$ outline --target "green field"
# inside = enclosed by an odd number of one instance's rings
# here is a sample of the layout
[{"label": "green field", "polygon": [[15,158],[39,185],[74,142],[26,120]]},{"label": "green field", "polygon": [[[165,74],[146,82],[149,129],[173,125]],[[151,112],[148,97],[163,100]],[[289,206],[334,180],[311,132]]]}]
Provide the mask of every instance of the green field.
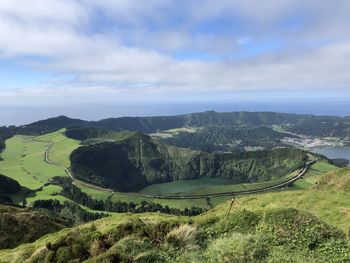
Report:
[{"label": "green field", "polygon": [[143,194],[155,195],[176,194],[180,194],[186,196],[190,196],[210,194],[227,192],[231,192],[258,189],[266,187],[275,185],[283,182],[291,178],[297,174],[297,171],[278,179],[265,182],[252,183],[236,184],[232,184],[232,180],[217,178],[204,178],[192,180],[180,180],[167,183],[157,184],[152,185],[145,188],[139,192]]},{"label": "green field", "polygon": [[55,176],[65,176],[65,172],[61,169],[57,167],[44,162],[44,153],[47,147],[46,143],[34,141],[33,137],[15,136],[5,142],[7,146],[5,150],[1,155],[4,160],[0,162],[0,173],[1,173],[18,181],[23,186],[29,189],[35,189],[43,185],[51,178]]},{"label": "green field", "polygon": [[[44,162],[44,155],[48,145],[47,141],[54,141],[55,144],[50,153],[50,158],[52,161],[59,162],[69,167],[69,156],[71,151],[79,146],[79,142],[74,140],[69,139],[63,135],[64,130],[59,130],[59,131],[36,137],[28,136],[21,136],[17,135],[6,141],[6,148],[1,154],[3,161],[0,162],[0,173],[12,178],[19,182],[23,188],[22,192],[12,196],[13,200],[18,203],[22,202],[24,193],[25,195],[30,190],[34,190],[40,188],[52,178],[56,176],[67,176],[63,169]],[[42,191],[38,191],[30,194],[27,200],[29,203],[39,199],[56,199],[62,201],[66,199],[59,195],[51,196],[59,191],[58,187],[50,185],[45,187]]]},{"label": "green field", "polygon": [[183,181],[185,180],[179,180],[171,182],[151,185],[141,190],[140,193],[152,195],[174,194],[175,193],[190,193],[196,190],[205,189],[209,187],[217,186],[228,185],[232,184],[232,181],[228,179],[214,178],[202,178],[198,179],[190,180]]},{"label": "green field", "polygon": [[54,145],[50,152],[50,160],[62,164],[66,167],[70,167],[70,162],[69,157],[72,151],[80,146],[80,141],[68,138],[64,135],[65,129],[62,129],[56,132],[52,133],[51,133],[36,137],[36,139],[46,141],[50,141],[54,142]]}]

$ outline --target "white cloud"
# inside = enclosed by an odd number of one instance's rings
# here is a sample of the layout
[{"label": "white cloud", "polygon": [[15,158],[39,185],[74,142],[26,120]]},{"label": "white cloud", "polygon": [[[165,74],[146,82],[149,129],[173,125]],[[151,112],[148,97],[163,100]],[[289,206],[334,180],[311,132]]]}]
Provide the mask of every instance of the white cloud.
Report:
[{"label": "white cloud", "polygon": [[[350,54],[350,33],[348,29],[350,4],[343,0],[332,2],[322,0],[310,3],[301,0],[267,1],[187,1],[181,4],[177,1],[145,1],[49,0],[5,0],[0,2],[0,57],[15,58],[29,55],[45,56],[49,61],[27,60],[30,65],[34,65],[37,70],[71,74],[75,77],[65,82],[48,82],[46,89],[32,88],[20,92],[24,97],[29,96],[67,94],[74,96],[84,93],[99,93],[103,96],[127,97],[128,92],[139,97],[146,93],[151,95],[170,92],[229,92],[242,90],[327,89],[331,87],[347,89],[350,82],[349,68]],[[330,42],[304,50],[294,46],[278,54],[267,54],[254,58],[248,58],[237,61],[232,59],[246,43],[254,43],[255,39],[280,37],[289,44],[312,40],[316,43],[325,40]],[[252,31],[235,33],[195,32],[196,26],[202,22],[218,17],[236,15],[245,22]],[[281,19],[299,13],[306,17],[305,28],[296,34],[290,34],[281,28]],[[172,56],[172,51],[188,50],[216,55],[221,58],[213,61],[197,59],[178,60]],[[113,23],[110,30],[98,30],[94,33],[89,32],[92,26],[103,27],[103,23],[95,25],[96,8],[105,15],[106,23]],[[15,97],[18,92],[3,91],[2,96]]]}]

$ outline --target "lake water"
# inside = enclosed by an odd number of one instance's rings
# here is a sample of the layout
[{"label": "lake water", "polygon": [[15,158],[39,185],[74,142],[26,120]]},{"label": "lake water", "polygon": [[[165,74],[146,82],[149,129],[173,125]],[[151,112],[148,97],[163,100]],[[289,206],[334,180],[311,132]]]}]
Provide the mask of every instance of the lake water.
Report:
[{"label": "lake water", "polygon": [[350,148],[349,146],[346,146],[342,147],[321,147],[313,148],[312,151],[316,153],[322,154],[331,159],[342,158],[346,159],[350,161]]}]

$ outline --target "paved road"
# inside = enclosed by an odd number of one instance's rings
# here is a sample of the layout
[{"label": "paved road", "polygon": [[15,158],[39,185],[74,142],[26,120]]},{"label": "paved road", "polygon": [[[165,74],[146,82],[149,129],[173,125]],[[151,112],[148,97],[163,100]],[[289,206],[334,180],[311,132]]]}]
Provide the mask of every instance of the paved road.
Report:
[{"label": "paved road", "polygon": [[[301,178],[305,175],[311,165],[317,161],[310,161],[305,164],[303,169],[297,175],[290,179],[284,182],[271,186],[265,187],[258,189],[238,191],[216,193],[204,195],[185,196],[173,195],[150,195],[135,193],[120,193],[121,194],[148,198],[163,199],[201,199],[209,197],[220,197],[227,196],[246,195],[251,194],[262,193],[274,190],[283,188],[290,185],[294,182]],[[46,141],[38,140],[34,139],[34,141],[46,143],[49,145],[45,151],[44,157],[44,161],[49,164],[54,165],[63,169],[68,176],[74,181],[72,182],[78,183],[93,189],[104,191],[112,193],[118,193],[120,192],[114,192],[112,189],[104,188],[75,179],[68,168],[61,164],[50,160],[49,155],[54,145],[54,141]]]}]

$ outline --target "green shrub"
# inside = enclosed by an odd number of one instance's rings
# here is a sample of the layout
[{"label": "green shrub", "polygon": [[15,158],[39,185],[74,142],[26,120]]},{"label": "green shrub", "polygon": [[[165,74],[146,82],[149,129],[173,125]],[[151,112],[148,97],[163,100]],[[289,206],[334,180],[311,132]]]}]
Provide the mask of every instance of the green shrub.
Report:
[{"label": "green shrub", "polygon": [[289,209],[272,209],[265,211],[262,219],[257,229],[259,233],[267,237],[271,242],[273,244],[277,246],[281,245],[296,246],[313,250],[317,248],[322,243],[331,238],[344,238],[344,234],[340,231],[328,225],[311,214],[303,212],[291,208]]},{"label": "green shrub", "polygon": [[[311,263],[316,263],[320,262],[320,261],[316,261],[306,250],[297,250],[289,249],[285,247],[276,247],[276,248],[272,250],[268,258],[267,262],[270,263],[306,263],[304,262]],[[327,261],[321,261],[322,262],[329,262]]]},{"label": "green shrub", "polygon": [[214,228],[216,232],[217,236],[219,236],[223,234],[228,234],[233,232],[246,233],[250,233],[255,232],[256,227],[259,223],[261,216],[259,213],[254,212],[243,209],[244,210],[240,210],[232,212],[228,217],[224,217],[219,221],[218,221],[214,227]]},{"label": "green shrub", "polygon": [[72,255],[68,247],[61,247],[57,250],[56,255],[56,257],[57,263],[65,263],[69,262],[72,258]]},{"label": "green shrub", "polygon": [[198,248],[197,239],[196,241],[197,233],[197,229],[194,225],[184,224],[174,229],[167,234],[165,240],[168,244],[178,248],[182,248],[188,250],[190,250]]},{"label": "green shrub", "polygon": [[268,250],[266,242],[262,240],[259,236],[250,235],[248,234],[244,235],[239,233],[232,233],[234,234],[230,237],[221,238],[216,240],[210,244],[205,254],[207,258],[208,262],[223,262],[221,263],[230,262],[261,262],[265,261],[269,251]]}]

